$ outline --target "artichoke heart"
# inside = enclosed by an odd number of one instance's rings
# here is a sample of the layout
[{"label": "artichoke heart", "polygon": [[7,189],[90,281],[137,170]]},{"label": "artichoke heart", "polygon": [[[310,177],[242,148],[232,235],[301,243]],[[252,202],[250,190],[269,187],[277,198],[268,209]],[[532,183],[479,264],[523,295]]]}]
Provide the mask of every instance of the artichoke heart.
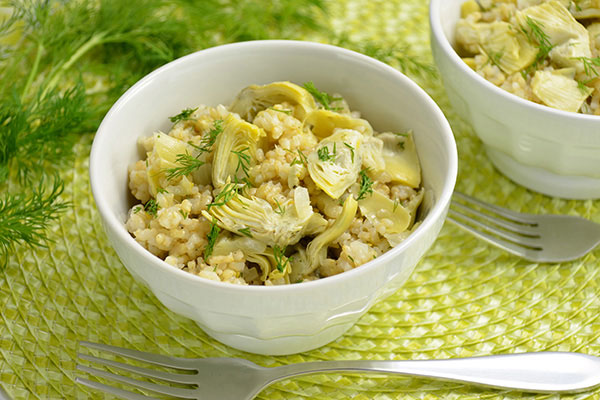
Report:
[{"label": "artichoke heart", "polygon": [[357,131],[349,129],[338,129],[335,133],[319,142],[315,151],[311,152],[308,156],[307,168],[310,176],[317,186],[332,198],[337,199],[357,180],[360,170],[362,162],[361,149],[362,139],[362,135]]},{"label": "artichoke heart", "polygon": [[313,97],[307,90],[295,84],[287,82],[275,82],[265,85],[251,85],[243,89],[238,95],[230,107],[231,111],[238,114],[244,119],[248,121],[252,121],[258,112],[280,103],[286,102],[294,106],[293,116],[302,121],[305,115],[316,108],[316,105]]},{"label": "artichoke heart", "polygon": [[336,128],[351,129],[361,132],[364,135],[369,136],[373,134],[373,130],[368,121],[332,111],[323,109],[319,109],[311,111],[307,114],[303,122],[304,127],[311,128],[313,134],[320,138],[324,138],[330,136]]},{"label": "artichoke heart", "polygon": [[537,47],[530,43],[525,35],[518,31],[509,23],[500,21],[496,21],[489,23],[488,29],[481,30],[481,35],[479,39],[482,49],[491,61],[507,74],[511,74],[527,67],[535,61],[538,51]]},{"label": "artichoke heart", "polygon": [[256,156],[256,151],[262,138],[266,137],[266,133],[262,129],[239,118],[230,113],[223,122],[223,131],[217,138],[214,145],[214,154],[212,170],[212,180],[214,188],[222,188],[228,180],[241,182],[246,177],[244,168],[240,168],[240,163],[244,163],[249,168],[255,164]]},{"label": "artichoke heart", "polygon": [[[160,179],[164,177],[165,170],[180,166],[177,162],[178,155],[184,154],[188,154],[194,157],[198,155],[198,151],[194,147],[183,141],[163,133],[159,132],[154,134],[154,145],[152,151],[148,153],[148,166],[147,170],[149,186],[149,190],[152,197],[156,197],[158,189],[161,188]],[[199,159],[203,159],[205,155],[201,155]]]},{"label": "artichoke heart", "polygon": [[380,172],[385,170],[385,163],[382,157],[383,147],[383,141],[376,137],[373,136],[369,137],[363,138],[364,140],[361,146],[362,164],[368,169],[375,172]]},{"label": "artichoke heart", "polygon": [[212,254],[218,256],[225,256],[239,250],[243,252],[247,261],[259,265],[261,276],[261,280],[266,281],[274,268],[276,268],[276,263],[272,249],[268,248],[266,244],[255,239],[247,237],[229,237],[221,235],[216,242]]},{"label": "artichoke heart", "polygon": [[376,136],[383,141],[383,159],[385,163],[386,172],[390,175],[392,181],[399,182],[413,188],[418,188],[421,182],[421,172],[419,160],[413,137],[412,132],[401,133],[403,134],[389,133],[383,133]]},{"label": "artichoke heart", "polygon": [[580,57],[591,57],[589,34],[584,26],[575,19],[564,5],[555,0],[551,0],[541,4],[526,8],[516,13],[514,18],[518,26],[529,34],[530,38],[534,38],[539,42],[541,36],[545,37],[552,47],[548,54],[552,61],[562,67],[576,67],[580,72],[584,69]]},{"label": "artichoke heart", "polygon": [[348,196],[344,202],[341,213],[331,226],[317,236],[307,245],[306,254],[307,263],[298,264],[309,268],[303,271],[293,271],[293,276],[301,276],[309,274],[315,270],[320,265],[321,261],[326,257],[327,245],[349,229],[354,219],[358,207],[358,203],[353,196]]},{"label": "artichoke heart", "polygon": [[569,6],[569,10],[573,16],[577,19],[581,19],[596,18],[600,17],[600,0],[579,0],[575,1],[571,1]]},{"label": "artichoke heart", "polygon": [[276,212],[266,200],[254,196],[248,197],[238,194],[223,205],[211,207],[208,211],[201,212],[208,219],[216,218],[219,226],[233,233],[241,235],[244,230],[253,238],[268,245],[276,245],[282,248],[298,242],[303,236],[317,233],[323,231],[326,226],[326,221],[320,214],[314,213],[308,197],[308,190],[303,187],[297,187],[294,191],[294,200],[281,204],[281,212]]},{"label": "artichoke heart", "polygon": [[409,226],[411,222],[411,213],[401,205],[393,201],[381,193],[375,190],[370,196],[367,196],[359,201],[359,207],[362,213],[368,220],[374,224],[382,223],[387,223],[386,232],[391,234],[404,232]]},{"label": "artichoke heart", "polygon": [[579,85],[577,81],[571,76],[566,76],[564,70],[557,70],[555,71],[536,71],[531,83],[533,93],[546,105],[552,107],[566,111],[577,112],[587,98],[593,91],[593,89],[584,85]]}]

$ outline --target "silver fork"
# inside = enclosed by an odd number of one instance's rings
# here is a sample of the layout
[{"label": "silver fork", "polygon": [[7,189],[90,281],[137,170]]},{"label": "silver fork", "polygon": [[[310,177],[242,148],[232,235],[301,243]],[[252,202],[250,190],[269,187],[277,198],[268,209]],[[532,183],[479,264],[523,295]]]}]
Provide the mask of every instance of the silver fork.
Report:
[{"label": "silver fork", "polygon": [[539,215],[514,212],[501,207],[483,202],[459,192],[455,191],[453,196],[452,207],[449,211],[448,220],[478,237],[511,253],[531,261],[542,262],[560,262],[574,260],[586,254],[595,248],[600,242],[600,225],[589,220],[575,216],[559,215]]},{"label": "silver fork", "polygon": [[[523,353],[440,360],[393,361],[370,361],[364,360],[307,362],[268,368],[262,367],[244,359],[228,358],[180,358],[154,354],[89,342],[80,342],[81,346],[111,353],[129,359],[141,361],[152,365],[172,368],[174,372],[160,371],[79,353],[79,357],[90,362],[131,372],[142,377],[160,380],[165,384],[160,384],[131,378],[88,366],[78,365],[78,369],[93,376],[120,382],[147,391],[187,399],[210,400],[234,399],[239,400],[250,400],[271,383],[294,376],[318,373],[339,372],[368,372],[387,373],[454,381],[489,387],[544,393],[567,392],[581,392],[600,385],[600,358],[579,353],[556,352]],[[75,382],[131,400],[146,400],[154,398],[83,378],[77,377]],[[174,387],[167,383],[186,384]]]}]

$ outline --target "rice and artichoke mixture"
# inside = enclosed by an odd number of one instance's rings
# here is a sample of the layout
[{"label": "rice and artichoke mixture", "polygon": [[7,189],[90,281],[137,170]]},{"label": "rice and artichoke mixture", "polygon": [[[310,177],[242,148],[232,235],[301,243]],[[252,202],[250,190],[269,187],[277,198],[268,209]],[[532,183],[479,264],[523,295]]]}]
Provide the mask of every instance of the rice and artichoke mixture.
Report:
[{"label": "rice and artichoke mixture", "polygon": [[350,110],[344,99],[321,92],[310,82],[303,87],[287,82],[275,82],[264,86],[252,85],[242,90],[229,108],[222,105],[211,107],[203,105],[185,110],[171,118],[173,125],[169,133],[158,132],[138,142],[147,156],[129,167],[129,185],[132,195],[141,202],[131,208],[126,224],[127,229],[140,244],[172,266],[208,279],[238,284],[277,285],[313,280],[347,271],[374,259],[402,241],[415,226],[415,215],[423,197],[420,166],[411,132],[374,132],[369,122]]},{"label": "rice and artichoke mixture", "polygon": [[461,17],[456,26],[456,41],[457,51],[468,65],[487,80],[507,91],[531,101],[561,110],[596,115],[600,115],[600,81],[599,76],[600,56],[600,0],[467,0],[462,4]]}]

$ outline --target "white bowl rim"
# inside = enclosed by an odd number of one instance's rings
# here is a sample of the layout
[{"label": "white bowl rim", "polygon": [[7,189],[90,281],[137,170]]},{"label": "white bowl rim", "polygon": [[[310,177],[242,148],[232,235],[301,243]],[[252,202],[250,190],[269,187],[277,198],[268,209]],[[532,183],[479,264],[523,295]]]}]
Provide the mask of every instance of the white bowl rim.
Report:
[{"label": "white bowl rim", "polygon": [[[257,40],[221,45],[194,52],[163,65],[138,81],[121,96],[104,117],[93,140],[89,161],[90,183],[97,208],[103,219],[118,236],[124,242],[136,252],[144,261],[178,277],[189,280],[200,285],[207,285],[227,292],[244,293],[249,295],[270,293],[274,294],[282,292],[289,294],[313,290],[322,286],[331,286],[336,282],[341,283],[361,274],[368,273],[372,263],[383,265],[385,260],[393,257],[407,247],[442,217],[449,202],[457,179],[458,159],[457,150],[451,128],[443,113],[427,93],[414,82],[397,70],[379,61],[356,52],[331,45],[306,41],[282,40]],[[151,253],[135,240],[127,231],[124,224],[111,210],[107,209],[107,201],[99,182],[94,177],[94,171],[102,158],[98,151],[104,138],[101,134],[106,123],[117,110],[143,87],[156,76],[177,67],[191,58],[204,57],[211,55],[218,56],[220,52],[248,47],[275,48],[279,46],[296,46],[300,49],[324,49],[355,58],[379,67],[385,72],[393,74],[405,84],[423,97],[444,126],[444,147],[449,149],[447,175],[449,179],[445,181],[439,198],[423,222],[401,243],[374,260],[348,271],[332,276],[297,284],[268,286],[248,285],[240,285],[209,280],[171,266]]]},{"label": "white bowl rim", "polygon": [[[441,4],[448,0],[430,0],[429,17],[430,15],[430,28],[433,36],[435,37],[445,53],[449,55],[451,60],[455,66],[462,70],[467,76],[474,80],[485,88],[493,92],[508,101],[513,101],[522,106],[543,113],[576,121],[596,122],[600,121],[600,116],[572,112],[556,109],[551,107],[526,100],[495,85],[484,78],[467,66],[454,49],[443,31],[440,23],[441,19],[440,8]],[[592,133],[597,135],[597,132]]]}]

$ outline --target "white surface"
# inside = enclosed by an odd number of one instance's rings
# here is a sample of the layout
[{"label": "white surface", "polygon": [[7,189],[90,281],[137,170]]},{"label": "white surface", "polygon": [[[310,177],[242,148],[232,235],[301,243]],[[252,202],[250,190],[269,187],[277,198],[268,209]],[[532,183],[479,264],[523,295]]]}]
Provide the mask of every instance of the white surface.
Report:
[{"label": "white surface", "polygon": [[454,27],[459,17],[460,6],[465,0],[430,0],[430,18],[432,51],[440,72],[449,98],[456,112],[471,124],[488,149],[492,161],[499,170],[518,183],[536,191],[553,196],[579,199],[600,198],[600,117],[566,112],[547,107],[522,99],[495,86],[470,69],[459,57],[451,46],[454,36]]},{"label": "white surface", "polygon": [[[435,103],[414,83],[391,67],[354,52],[316,43],[285,41],[260,41],[227,45],[194,53],[166,65],[144,78],[123,95],[105,117],[95,137],[90,158],[90,171],[92,191],[109,239],[125,266],[136,279],[146,284],[163,304],[175,312],[195,320],[204,331],[218,340],[238,349],[264,354],[290,354],[319,347],[342,335],[377,299],[390,294],[403,284],[418,261],[436,238],[443,224],[455,182],[457,167],[456,146],[448,123]],[[167,117],[176,114],[182,109],[202,103],[210,105],[228,104],[241,88],[253,83],[262,84],[278,80],[288,80],[300,84],[312,80],[321,90],[343,94],[353,110],[361,110],[377,131],[413,129],[422,167],[424,183],[431,193],[427,215],[423,222],[405,242],[370,263],[348,272],[317,281],[278,287],[239,286],[206,280],[170,266],[147,251],[133,239],[124,226],[130,199],[127,186],[129,165],[140,158],[136,145],[138,138],[171,127]]]}]

